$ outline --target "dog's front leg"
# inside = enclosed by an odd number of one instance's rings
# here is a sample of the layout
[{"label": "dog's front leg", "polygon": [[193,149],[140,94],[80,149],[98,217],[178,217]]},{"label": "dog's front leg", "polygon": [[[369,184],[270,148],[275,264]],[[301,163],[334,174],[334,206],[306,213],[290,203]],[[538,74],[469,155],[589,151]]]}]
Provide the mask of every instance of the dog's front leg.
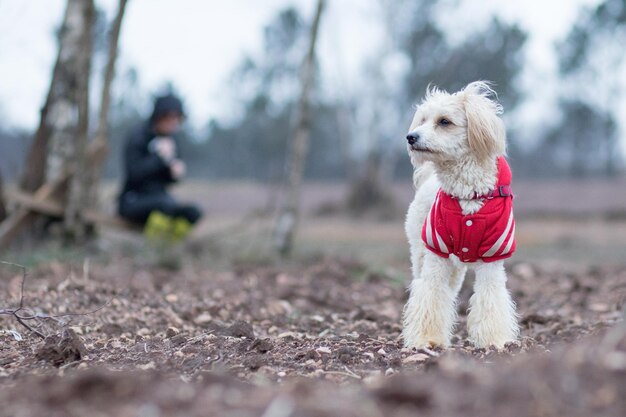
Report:
[{"label": "dog's front leg", "polygon": [[455,269],[451,261],[428,252],[424,256],[424,260],[419,277],[414,277],[410,290],[410,296],[404,311],[404,324],[403,331],[404,343],[406,347],[437,346],[449,346],[456,317],[455,301],[457,292],[450,286],[450,278],[455,273]]},{"label": "dog's front leg", "polygon": [[469,338],[477,347],[487,347],[491,345],[501,348],[508,342],[515,340],[519,333],[519,327],[515,310],[515,305],[506,286],[507,278],[502,260],[491,263],[485,263],[477,265],[474,293],[470,299],[470,310],[467,321]]}]

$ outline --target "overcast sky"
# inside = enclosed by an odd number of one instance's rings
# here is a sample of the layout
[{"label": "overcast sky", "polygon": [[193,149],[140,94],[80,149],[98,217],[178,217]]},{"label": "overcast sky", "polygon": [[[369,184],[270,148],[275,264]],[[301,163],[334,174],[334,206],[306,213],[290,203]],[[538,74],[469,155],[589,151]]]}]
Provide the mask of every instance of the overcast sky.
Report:
[{"label": "overcast sky", "polygon": [[[185,98],[192,123],[199,127],[212,117],[221,117],[229,108],[223,105],[227,98],[225,83],[231,70],[246,53],[253,54],[260,49],[262,28],[281,8],[294,3],[306,18],[311,18],[316,0],[239,0],[217,1],[195,0],[130,0],[120,42],[120,67],[136,66],[143,89],[153,91],[167,80],[172,80]],[[65,0],[0,0],[0,112],[6,125],[32,129],[38,121],[38,111],[45,97],[56,49],[53,32],[62,19]],[[564,35],[575,17],[578,7],[583,4],[596,4],[598,0],[532,0],[509,2],[497,0],[461,0],[454,24],[463,29],[485,23],[493,12],[508,21],[519,22],[530,34],[528,54],[532,68],[523,81],[528,87],[537,77],[549,81],[554,65],[553,41]],[[324,18],[320,41],[320,57],[325,79],[338,88],[358,88],[360,65],[384,35],[377,18],[378,0],[328,0],[328,9]],[[118,0],[96,0],[112,18]],[[532,93],[530,107],[552,93],[548,89]]]}]

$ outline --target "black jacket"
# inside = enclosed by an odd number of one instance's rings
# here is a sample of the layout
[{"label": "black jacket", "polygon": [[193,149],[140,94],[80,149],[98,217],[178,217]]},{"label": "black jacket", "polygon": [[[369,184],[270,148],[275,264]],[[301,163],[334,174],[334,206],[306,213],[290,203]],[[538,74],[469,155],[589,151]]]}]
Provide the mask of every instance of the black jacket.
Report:
[{"label": "black jacket", "polygon": [[169,165],[158,155],[151,150],[149,144],[156,136],[153,130],[150,122],[146,122],[132,133],[128,138],[124,152],[124,158],[125,180],[121,195],[123,195],[128,192],[142,193],[165,192],[167,185],[176,181],[171,174]]}]

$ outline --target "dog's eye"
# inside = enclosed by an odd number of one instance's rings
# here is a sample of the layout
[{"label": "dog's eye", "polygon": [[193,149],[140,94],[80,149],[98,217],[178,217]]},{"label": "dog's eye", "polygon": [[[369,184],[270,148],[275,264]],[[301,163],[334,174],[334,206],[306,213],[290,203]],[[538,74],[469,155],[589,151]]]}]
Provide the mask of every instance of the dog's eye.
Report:
[{"label": "dog's eye", "polygon": [[452,122],[445,118],[441,118],[438,122],[439,125],[442,126],[447,126],[451,124],[451,123]]}]

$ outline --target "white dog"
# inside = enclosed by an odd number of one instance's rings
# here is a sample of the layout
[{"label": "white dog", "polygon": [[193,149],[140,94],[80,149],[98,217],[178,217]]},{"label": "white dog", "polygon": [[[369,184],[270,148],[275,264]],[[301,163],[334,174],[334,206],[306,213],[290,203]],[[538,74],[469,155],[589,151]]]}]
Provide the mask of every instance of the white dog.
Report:
[{"label": "white dog", "polygon": [[510,185],[511,173],[504,156],[506,135],[503,123],[499,116],[502,111],[501,105],[494,100],[495,93],[486,82],[479,81],[468,84],[462,91],[452,94],[430,87],[423,101],[417,109],[407,137],[409,154],[414,168],[415,197],[408,210],[405,228],[410,245],[413,278],[410,288],[410,297],[404,311],[403,337],[406,347],[437,346],[449,346],[456,318],[456,300],[468,267],[475,268],[476,278],[467,321],[469,338],[477,347],[503,347],[505,343],[516,339],[519,333],[515,305],[506,287],[506,277],[503,261],[515,251],[514,223]]}]

